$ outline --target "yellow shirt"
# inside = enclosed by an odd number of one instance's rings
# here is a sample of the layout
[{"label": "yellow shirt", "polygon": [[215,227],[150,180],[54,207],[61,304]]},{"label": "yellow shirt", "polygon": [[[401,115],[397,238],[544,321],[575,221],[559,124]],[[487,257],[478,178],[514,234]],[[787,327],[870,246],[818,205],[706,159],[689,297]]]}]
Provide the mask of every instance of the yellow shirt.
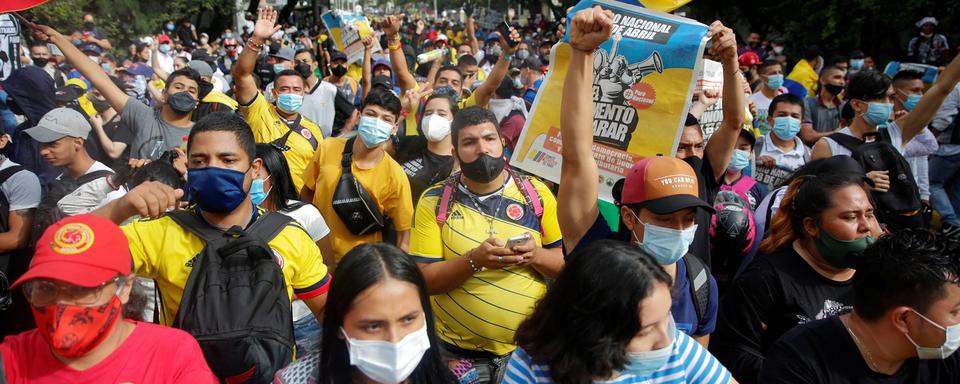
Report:
[{"label": "yellow shirt", "polygon": [[819,77],[817,73],[807,60],[801,59],[795,66],[794,68],[786,78],[792,80],[796,81],[803,85],[807,90],[809,95],[815,94],[815,90],[814,88],[818,82]]},{"label": "yellow shirt", "polygon": [[[511,178],[502,194],[495,192],[482,202],[459,185],[453,195],[453,202],[446,222],[441,228],[436,221],[437,208],[443,189],[443,184],[435,185],[423,193],[416,210],[414,226],[411,231],[410,253],[419,264],[457,259],[490,237],[490,214],[497,212],[492,224],[495,237],[504,240],[529,232],[538,246],[549,248],[560,247],[562,238],[556,214],[556,200],[547,187],[538,180],[531,180],[537,191],[543,204],[543,216],[538,220],[532,206],[528,204],[522,192]],[[536,303],[547,291],[543,276],[530,266],[512,266],[504,269],[482,270],[466,280],[460,288],[431,298],[436,318],[436,330],[441,339],[448,343],[467,350],[487,351],[501,356],[515,350],[514,334],[520,323],[531,314]]]},{"label": "yellow shirt", "polygon": [[[157,219],[139,219],[121,227],[128,240],[135,271],[137,275],[155,280],[162,300],[161,325],[171,325],[175,319],[182,295],[196,257],[202,250],[205,244],[203,240],[175,222],[168,215]],[[274,238],[267,243],[279,258],[278,262],[281,266],[288,294],[292,299],[294,294],[301,299],[314,297],[326,293],[330,279],[318,248],[314,242],[297,222],[292,222]],[[258,218],[265,214],[264,210],[258,209]]]},{"label": "yellow shirt", "polygon": [[211,103],[220,103],[225,105],[229,107],[230,109],[235,110],[238,108],[238,102],[234,99],[223,93],[218,91],[211,91],[203,98],[202,102]]},{"label": "yellow shirt", "polygon": [[[304,173],[305,186],[315,191],[313,203],[319,210],[326,221],[331,231],[331,240],[335,258],[338,262],[343,255],[359,244],[382,241],[381,233],[374,233],[359,237],[348,230],[334,210],[332,203],[334,193],[342,172],[341,163],[343,151],[347,138],[332,138],[324,141]],[[392,220],[393,225],[398,232],[410,230],[413,211],[410,185],[407,177],[401,166],[390,155],[384,154],[383,158],[374,168],[366,170],[358,168],[356,164],[352,164],[352,173],[374,201],[381,212]]]},{"label": "yellow shirt", "polygon": [[[298,191],[303,187],[303,173],[313,158],[315,149],[309,138],[313,138],[319,146],[323,141],[322,131],[314,122],[299,114],[299,126],[288,137],[285,144],[291,148],[283,153],[287,161],[293,182]],[[291,129],[278,114],[275,106],[271,105],[259,92],[248,106],[240,105],[240,110],[250,125],[257,143],[270,143],[284,136]]]}]

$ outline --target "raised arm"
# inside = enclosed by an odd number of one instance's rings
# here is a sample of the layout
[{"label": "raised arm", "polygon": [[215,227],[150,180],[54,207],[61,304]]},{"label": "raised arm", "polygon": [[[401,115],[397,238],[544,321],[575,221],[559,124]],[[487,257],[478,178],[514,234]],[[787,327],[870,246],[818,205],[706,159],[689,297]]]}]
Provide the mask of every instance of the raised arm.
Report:
[{"label": "raised arm", "polygon": [[[152,44],[151,63],[153,71],[155,77],[159,79],[167,79],[169,73],[165,72],[159,62],[159,43]],[[159,41],[159,39],[155,39],[155,41]]]},{"label": "raised arm", "polygon": [[957,55],[941,73],[936,83],[926,92],[913,110],[900,118],[896,119],[897,126],[901,129],[903,147],[931,122],[944,100],[954,88],[960,80],[960,55]]},{"label": "raised arm", "polygon": [[475,29],[475,22],[471,14],[467,16],[466,24],[467,42],[470,47],[471,51],[471,55],[476,56],[479,51],[479,43],[476,37]]},{"label": "raised arm", "polygon": [[242,104],[248,104],[256,97],[259,91],[252,74],[260,51],[259,47],[263,46],[271,35],[280,30],[281,26],[276,25],[277,11],[269,7],[259,8],[257,19],[252,36],[232,69],[233,80],[236,86],[236,100]]},{"label": "raised arm", "polygon": [[362,99],[366,99],[372,85],[372,49],[374,41],[373,35],[371,35],[361,40],[364,47],[364,53],[362,61],[362,81],[361,85],[362,93]]},{"label": "raised arm", "polygon": [[705,155],[709,156],[713,169],[712,177],[716,180],[724,174],[734,151],[744,117],[745,98],[740,77],[735,34],[731,29],[726,27],[719,20],[711,24],[707,36],[713,40],[713,49],[721,57],[724,81],[722,93],[722,101],[723,119],[720,126],[710,139],[705,149]]},{"label": "raised arm", "polygon": [[97,88],[116,111],[123,111],[129,97],[123,90],[116,86],[99,65],[91,60],[77,48],[73,44],[70,40],[57,31],[50,27],[45,25],[35,25],[32,31],[37,39],[55,44],[61,51],[68,61],[91,83],[93,87]]},{"label": "raised arm", "polygon": [[[503,53],[499,58],[496,64],[484,82],[479,86],[475,92],[476,104],[485,107],[494,93],[508,73],[510,63],[520,41],[520,35],[515,29],[511,27],[510,36],[499,36],[501,46]],[[517,43],[516,47],[510,47],[507,38]]]},{"label": "raised arm", "polygon": [[561,134],[565,143],[562,147],[561,181],[558,196],[558,208],[557,213],[564,244],[568,250],[573,250],[598,217],[599,177],[598,168],[592,152],[594,104],[592,98],[594,51],[611,36],[613,12],[603,10],[598,6],[578,12],[571,21],[570,39],[571,51],[570,61],[563,87],[560,117]]},{"label": "raised arm", "polygon": [[406,59],[401,48],[401,41],[399,31],[403,22],[404,14],[399,15],[390,15],[385,18],[383,22],[382,28],[387,40],[390,59],[397,83],[400,87],[402,92],[414,89],[418,86],[415,79],[408,69]]}]

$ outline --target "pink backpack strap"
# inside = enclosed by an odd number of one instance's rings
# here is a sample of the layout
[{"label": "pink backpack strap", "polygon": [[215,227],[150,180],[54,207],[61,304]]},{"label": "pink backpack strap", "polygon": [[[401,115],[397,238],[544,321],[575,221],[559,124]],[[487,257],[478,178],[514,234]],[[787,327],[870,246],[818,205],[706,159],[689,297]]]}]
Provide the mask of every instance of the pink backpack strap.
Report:
[{"label": "pink backpack strap", "polygon": [[447,220],[452,203],[453,193],[456,186],[456,182],[460,173],[458,172],[448,177],[444,183],[442,189],[441,197],[437,207],[437,212],[436,221],[438,225],[442,227]]},{"label": "pink backpack strap", "polygon": [[[542,219],[544,211],[541,199],[539,194],[529,178],[521,176],[514,170],[510,168],[509,172],[514,181],[522,193],[525,199],[533,207],[535,214],[538,219]],[[543,228],[541,224],[541,235],[543,232]]]}]

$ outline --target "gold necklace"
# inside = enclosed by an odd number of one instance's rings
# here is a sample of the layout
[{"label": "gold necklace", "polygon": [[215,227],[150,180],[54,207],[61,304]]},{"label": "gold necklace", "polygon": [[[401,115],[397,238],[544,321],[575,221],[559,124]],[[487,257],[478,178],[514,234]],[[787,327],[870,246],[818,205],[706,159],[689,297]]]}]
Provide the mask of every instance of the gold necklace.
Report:
[{"label": "gold necklace", "polygon": [[878,367],[878,365],[874,359],[873,355],[859,339],[854,332],[850,326],[845,322],[841,321],[845,328],[848,332],[852,338],[859,350],[860,350],[866,355],[867,359],[867,364],[869,368],[875,372],[883,373]]}]

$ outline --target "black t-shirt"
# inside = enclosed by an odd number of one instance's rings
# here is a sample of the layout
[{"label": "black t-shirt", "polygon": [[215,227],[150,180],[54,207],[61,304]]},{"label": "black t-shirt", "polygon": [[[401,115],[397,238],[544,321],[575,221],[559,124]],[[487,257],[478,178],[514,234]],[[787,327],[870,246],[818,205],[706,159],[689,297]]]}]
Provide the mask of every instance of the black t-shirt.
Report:
[{"label": "black t-shirt", "polygon": [[799,326],[787,333],[777,342],[770,349],[760,374],[760,382],[767,383],[815,384],[820,383],[843,384],[847,383],[870,384],[931,383],[960,383],[960,354],[955,353],[945,360],[922,360],[915,358],[907,359],[896,374],[890,376],[872,371],[869,367],[843,324],[837,316]]},{"label": "black t-shirt", "polygon": [[848,311],[852,302],[852,281],[838,282],[820,276],[790,245],[770,254],[757,257],[745,271],[733,281],[720,306],[717,329],[711,337],[710,350],[740,383],[756,383],[765,354],[779,337],[797,325],[820,319],[834,317]]},{"label": "black t-shirt", "polygon": [[[699,197],[703,200],[712,205],[713,201],[719,190],[720,186],[719,179],[713,175],[713,171],[710,159],[705,155],[703,159],[695,157],[690,157],[683,159],[693,168],[697,175],[699,191]],[[707,266],[712,266],[712,261],[710,251],[710,241],[709,230],[711,219],[711,214],[703,209],[697,209],[695,218],[695,222],[698,226],[695,237],[689,249],[689,253],[698,256]]]},{"label": "black t-shirt", "polygon": [[427,148],[426,138],[418,136],[404,136],[399,139],[396,160],[400,163],[410,182],[413,203],[415,207],[423,192],[433,184],[443,181],[451,174],[454,162],[452,155],[440,155],[430,152]]}]

